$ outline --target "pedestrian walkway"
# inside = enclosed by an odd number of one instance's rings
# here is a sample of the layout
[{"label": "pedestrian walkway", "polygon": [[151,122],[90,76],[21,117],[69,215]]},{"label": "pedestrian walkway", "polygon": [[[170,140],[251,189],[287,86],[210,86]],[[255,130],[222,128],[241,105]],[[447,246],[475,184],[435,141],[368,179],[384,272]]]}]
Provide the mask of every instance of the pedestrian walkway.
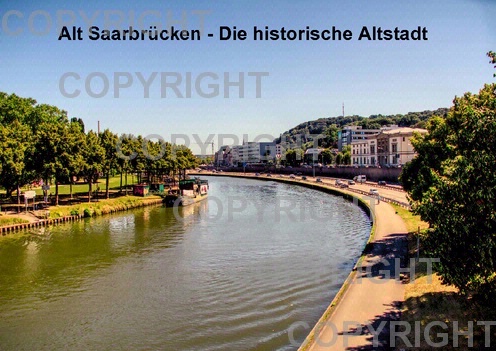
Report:
[{"label": "pedestrian walkway", "polygon": [[301,349],[310,351],[351,350],[378,350],[387,349],[389,345],[389,321],[399,319],[400,306],[404,301],[405,288],[400,279],[400,272],[395,272],[395,264],[398,260],[398,267],[402,267],[399,260],[406,257],[407,244],[406,239],[407,232],[404,222],[395,212],[394,208],[387,203],[381,202],[372,209],[375,214],[376,226],[374,239],[368,246],[364,259],[341,298],[327,319],[319,322],[312,339],[303,344]]}]

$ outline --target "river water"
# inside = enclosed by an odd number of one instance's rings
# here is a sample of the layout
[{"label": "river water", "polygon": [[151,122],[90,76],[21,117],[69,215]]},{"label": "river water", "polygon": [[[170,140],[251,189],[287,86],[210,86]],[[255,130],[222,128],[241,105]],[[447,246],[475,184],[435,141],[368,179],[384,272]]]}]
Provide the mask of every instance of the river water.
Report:
[{"label": "river water", "polygon": [[301,187],[267,181],[211,177],[209,200],[177,210],[157,206],[0,237],[0,351],[109,350],[168,350],[175,351],[198,350],[296,350],[309,331],[305,323],[312,327],[325,310],[345,279],[365,244],[371,229],[369,219],[361,209],[344,199]]}]

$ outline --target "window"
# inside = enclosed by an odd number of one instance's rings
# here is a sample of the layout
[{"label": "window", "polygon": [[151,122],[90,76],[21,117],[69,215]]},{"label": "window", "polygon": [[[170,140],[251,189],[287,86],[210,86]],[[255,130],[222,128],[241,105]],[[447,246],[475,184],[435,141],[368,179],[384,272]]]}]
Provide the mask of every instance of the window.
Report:
[{"label": "window", "polygon": [[403,142],[405,142],[405,137],[403,137]]},{"label": "window", "polygon": [[392,151],[393,153],[397,153],[397,148],[398,150],[397,145],[398,144],[392,144]]}]

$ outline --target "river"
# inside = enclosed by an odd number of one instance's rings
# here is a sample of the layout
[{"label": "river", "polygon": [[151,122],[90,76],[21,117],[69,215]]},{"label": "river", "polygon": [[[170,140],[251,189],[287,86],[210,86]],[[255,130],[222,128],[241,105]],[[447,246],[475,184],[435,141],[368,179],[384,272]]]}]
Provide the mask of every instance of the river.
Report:
[{"label": "river", "polygon": [[304,325],[313,326],[325,310],[347,276],[368,239],[371,227],[369,219],[362,209],[341,198],[306,188],[269,181],[210,177],[210,198],[198,204],[176,210],[159,206],[144,208],[0,237],[0,351],[107,350],[169,350],[173,351],[212,350],[296,350],[309,331]]}]

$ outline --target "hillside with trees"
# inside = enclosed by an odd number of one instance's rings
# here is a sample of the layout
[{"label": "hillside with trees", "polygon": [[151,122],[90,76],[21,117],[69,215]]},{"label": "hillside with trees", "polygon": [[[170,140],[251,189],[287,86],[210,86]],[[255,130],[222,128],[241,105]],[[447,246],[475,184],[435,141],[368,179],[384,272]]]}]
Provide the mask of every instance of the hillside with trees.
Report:
[{"label": "hillside with trees", "polygon": [[338,130],[346,126],[355,125],[360,126],[365,129],[378,129],[383,126],[395,124],[401,127],[407,127],[424,128],[427,121],[433,116],[438,116],[442,117],[446,116],[448,112],[448,108],[440,108],[433,111],[429,110],[418,112],[410,112],[406,114],[386,115],[377,114],[366,117],[356,115],[342,117],[344,116],[322,118],[302,123],[295,127],[283,133],[276,141],[278,143],[281,141],[294,144],[305,144],[312,140],[304,136],[311,135],[322,135],[325,137],[319,140],[319,146],[326,147],[337,147],[337,134]]}]

